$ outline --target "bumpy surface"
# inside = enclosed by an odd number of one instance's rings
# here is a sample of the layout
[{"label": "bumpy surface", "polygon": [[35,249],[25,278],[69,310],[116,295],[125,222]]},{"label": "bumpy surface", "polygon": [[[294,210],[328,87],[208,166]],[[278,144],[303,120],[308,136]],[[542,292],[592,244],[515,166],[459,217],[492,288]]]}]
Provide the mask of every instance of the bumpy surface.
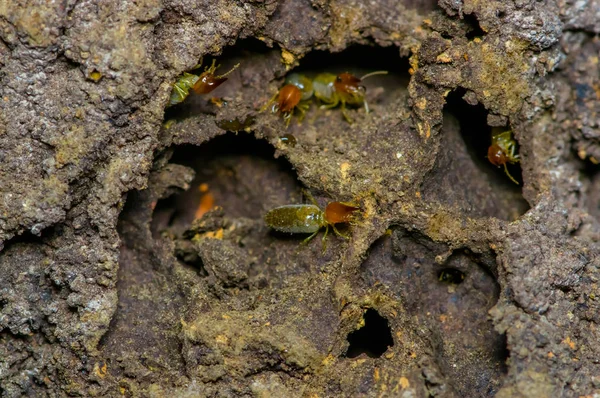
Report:
[{"label": "bumpy surface", "polygon": [[[600,263],[600,128],[598,124],[600,4],[596,1],[356,0],[134,0],[26,2],[17,0],[0,4],[0,396],[256,396],[260,397],[429,396],[571,397],[600,395],[600,310],[598,286]],[[365,81],[371,115],[355,107],[348,111],[355,123],[347,124],[339,109],[321,110],[314,103],[303,122],[286,128],[279,115],[258,111],[274,94],[292,69],[313,77],[320,72],[391,72]],[[321,207],[331,200],[351,201],[361,206],[360,216],[345,230],[352,238],[328,237],[324,250],[319,237],[300,247],[301,238],[270,232],[261,217],[273,207],[302,201],[302,189],[310,190]],[[207,96],[192,95],[182,104],[165,110],[173,82],[184,72],[217,56],[224,69],[242,63],[226,83]],[[510,169],[523,183],[518,187],[485,159],[491,133],[511,129],[518,141],[521,164]]]}]

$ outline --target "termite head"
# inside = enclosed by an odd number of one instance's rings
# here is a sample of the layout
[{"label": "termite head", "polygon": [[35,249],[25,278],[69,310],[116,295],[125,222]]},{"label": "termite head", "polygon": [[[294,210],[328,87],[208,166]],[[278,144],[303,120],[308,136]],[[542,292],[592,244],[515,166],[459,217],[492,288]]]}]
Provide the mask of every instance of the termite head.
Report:
[{"label": "termite head", "polygon": [[237,64],[230,70],[226,73],[222,75],[215,76],[214,74],[220,65],[215,66],[217,60],[213,59],[212,65],[206,68],[204,72],[200,75],[198,80],[192,88],[197,94],[204,94],[212,92],[214,90],[227,80],[226,76],[233,72],[240,65]]},{"label": "termite head", "polygon": [[489,162],[498,167],[506,164],[509,160],[504,150],[500,146],[496,144],[492,144],[488,149],[488,155],[487,155]]},{"label": "termite head", "polygon": [[287,84],[280,89],[278,96],[278,101],[276,105],[277,109],[273,108],[283,113],[291,113],[301,100],[302,94],[299,88],[291,84]]},{"label": "termite head", "polygon": [[200,77],[196,84],[193,87],[194,92],[198,94],[204,94],[212,92],[214,90],[228,79],[224,77],[216,77],[211,74],[207,74],[205,71]]},{"label": "termite head", "polygon": [[377,75],[387,74],[387,71],[375,71],[367,74],[359,78],[347,72],[341,73],[335,78],[334,85],[334,89],[340,96],[345,97],[347,102],[355,104],[363,103],[366,92],[366,87],[361,84],[363,80],[372,76]]},{"label": "termite head", "polygon": [[345,223],[352,221],[354,216],[354,212],[358,211],[360,208],[351,204],[346,203],[342,202],[330,202],[326,207],[324,214],[325,221],[330,224]]},{"label": "termite head", "polygon": [[360,84],[362,81],[361,79],[347,72],[339,74],[335,79],[334,84],[335,91],[342,95],[343,95],[355,98],[357,100],[363,99],[366,92],[366,88]]}]

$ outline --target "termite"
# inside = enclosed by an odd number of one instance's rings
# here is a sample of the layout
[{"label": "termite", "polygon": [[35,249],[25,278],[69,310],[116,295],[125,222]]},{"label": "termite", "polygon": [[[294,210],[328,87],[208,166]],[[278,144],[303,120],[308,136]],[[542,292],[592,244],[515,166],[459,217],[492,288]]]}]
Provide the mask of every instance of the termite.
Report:
[{"label": "termite", "polygon": [[352,124],[352,120],[348,115],[346,111],[346,104],[353,105],[364,105],[366,113],[369,113],[368,103],[365,99],[366,89],[361,83],[365,79],[375,75],[383,75],[389,73],[386,71],[375,71],[367,74],[359,78],[347,72],[336,75],[329,73],[322,73],[316,76],[313,82],[314,92],[315,97],[325,104],[320,108],[325,109],[333,108],[341,104],[342,113],[345,119]]},{"label": "termite", "polygon": [[336,224],[351,222],[355,212],[359,210],[360,208],[351,203],[339,202],[330,202],[323,211],[312,198],[314,204],[294,204],[277,207],[266,213],[265,218],[266,224],[271,228],[280,232],[293,234],[300,233],[310,233],[311,235],[304,240],[303,244],[308,243],[312,238],[316,236],[321,229],[325,227],[325,233],[322,239],[323,245],[323,250],[325,250],[325,242],[330,226],[336,235],[349,240],[349,236],[343,234],[336,228]]},{"label": "termite", "polygon": [[517,181],[509,172],[507,166],[508,163],[513,164],[518,163],[520,159],[518,154],[515,154],[516,150],[516,142],[512,136],[512,132],[510,130],[498,134],[492,135],[492,141],[490,146],[488,149],[488,160],[494,165],[498,167],[503,166],[505,173],[512,181],[518,185]]},{"label": "termite", "polygon": [[[215,72],[221,66],[216,64],[216,60],[213,59],[211,66],[206,68],[202,74],[198,75],[185,72],[175,83],[172,90],[168,106],[172,106],[182,102],[188,97],[190,89],[191,90],[198,94],[204,94],[209,93],[215,89],[227,80],[227,76],[240,66],[239,62],[234,67],[224,74],[215,76]],[[194,69],[200,68],[202,63],[202,59],[199,64]]]},{"label": "termite", "polygon": [[292,73],[286,79],[285,84],[267,103],[260,111],[264,111],[270,107],[273,113],[281,113],[286,124],[286,128],[289,124],[296,108],[300,114],[297,122],[301,122],[310,105],[307,101],[313,96],[313,84],[310,79],[300,74]]}]

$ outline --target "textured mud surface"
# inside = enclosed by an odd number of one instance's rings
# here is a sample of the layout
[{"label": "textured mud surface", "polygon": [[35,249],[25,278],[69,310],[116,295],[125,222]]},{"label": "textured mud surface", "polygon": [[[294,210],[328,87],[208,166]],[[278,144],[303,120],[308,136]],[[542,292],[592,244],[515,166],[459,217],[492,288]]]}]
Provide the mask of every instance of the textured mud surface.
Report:
[{"label": "textured mud surface", "polygon": [[[256,396],[260,397],[429,396],[571,397],[600,395],[600,310],[598,286],[600,263],[600,128],[598,124],[600,4],[595,1],[400,1],[304,0],[240,1],[62,1],[36,4],[17,1],[0,5],[0,396]],[[347,124],[339,109],[320,110],[315,102],[303,122],[286,128],[279,115],[259,111],[293,69],[312,77],[321,72],[391,72],[365,81],[371,114],[358,107],[348,111],[355,123]],[[360,218],[345,230],[352,239],[329,236],[323,251],[320,236],[301,246],[302,237],[272,233],[263,222],[264,213],[275,206],[303,202],[302,190],[309,190],[321,206],[332,200],[360,203]],[[200,61],[215,58],[226,68],[242,63],[226,83],[207,96],[192,95],[182,104],[165,110],[173,82]],[[492,132],[511,129],[518,141],[521,163],[510,168],[521,184],[516,185],[485,159]]]}]

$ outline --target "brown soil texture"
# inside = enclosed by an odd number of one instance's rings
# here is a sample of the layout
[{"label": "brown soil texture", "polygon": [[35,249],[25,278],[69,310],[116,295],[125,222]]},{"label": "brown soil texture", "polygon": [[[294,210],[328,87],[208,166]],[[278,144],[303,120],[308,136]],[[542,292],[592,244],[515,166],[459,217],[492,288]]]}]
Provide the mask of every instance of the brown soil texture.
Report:
[{"label": "brown soil texture", "polygon": [[[387,0],[63,0],[51,2],[14,0],[0,6],[0,397],[455,397],[600,397],[600,66],[600,3],[596,0],[569,1]],[[315,99],[301,123],[296,114],[288,128],[279,114],[261,110],[294,71],[313,79],[321,72],[364,74],[380,70],[390,73],[364,79],[369,109],[348,105],[349,124],[339,107],[323,110]],[[303,245],[306,235],[278,233],[265,224],[264,213],[281,205],[309,203],[311,194],[322,209],[331,201],[353,202],[360,208],[351,224],[339,228],[349,239],[323,232]],[[167,108],[173,85],[185,72],[200,71],[217,58],[222,73],[239,63],[226,82],[208,95],[190,94],[182,103]],[[510,130],[515,138],[520,161],[508,166],[518,185],[486,158],[492,135]]]}]

